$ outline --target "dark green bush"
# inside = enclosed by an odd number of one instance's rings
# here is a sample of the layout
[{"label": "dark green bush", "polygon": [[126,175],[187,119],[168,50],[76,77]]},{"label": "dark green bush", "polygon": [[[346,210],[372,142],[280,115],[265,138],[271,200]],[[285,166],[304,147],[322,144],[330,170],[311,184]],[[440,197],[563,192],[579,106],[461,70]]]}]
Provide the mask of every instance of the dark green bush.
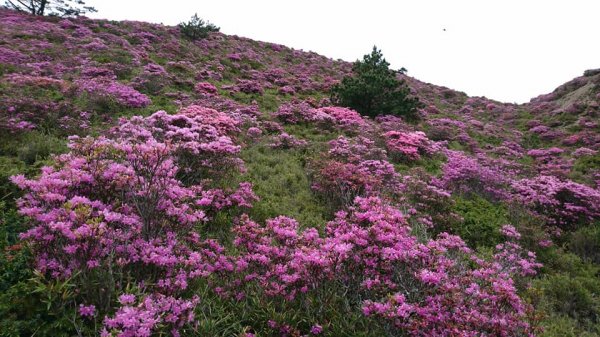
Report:
[{"label": "dark green bush", "polygon": [[357,60],[353,66],[353,75],[345,77],[339,85],[333,86],[331,96],[332,102],[338,105],[351,108],[363,115],[372,117],[383,114],[397,115],[414,120],[417,116],[417,109],[422,105],[417,98],[410,94],[410,90],[403,80],[397,79],[397,74],[406,72],[404,68],[397,71],[389,69],[389,64],[383,57],[382,53],[374,46],[371,53],[364,56],[362,61]]},{"label": "dark green bush", "polygon": [[32,132],[25,135],[20,145],[17,149],[17,157],[27,165],[33,165],[37,162],[49,159],[52,154],[58,154],[66,152],[67,149],[66,144],[66,140],[47,134],[39,132]]},{"label": "dark green bush", "polygon": [[569,250],[581,257],[584,260],[598,264],[600,264],[600,226],[596,225],[586,227],[582,228],[571,234],[569,245]]},{"label": "dark green bush", "polygon": [[587,327],[591,329],[599,323],[600,313],[600,283],[595,276],[574,276],[562,274],[556,274],[534,281],[533,288],[539,293],[539,308],[549,313],[567,316],[578,321],[579,325]]},{"label": "dark green bush", "polygon": [[508,216],[508,212],[505,206],[501,204],[494,204],[483,198],[475,195],[470,198],[456,198],[456,203],[454,211],[464,219],[462,223],[460,223],[452,230],[464,239],[470,246],[475,247],[482,246],[493,247],[501,240],[499,231],[502,225],[509,223]]},{"label": "dark green bush", "polygon": [[198,17],[195,13],[190,20],[191,21],[179,23],[179,27],[180,31],[183,37],[187,38],[193,41],[200,39],[206,38],[210,32],[217,32],[221,29],[210,22],[206,22]]}]

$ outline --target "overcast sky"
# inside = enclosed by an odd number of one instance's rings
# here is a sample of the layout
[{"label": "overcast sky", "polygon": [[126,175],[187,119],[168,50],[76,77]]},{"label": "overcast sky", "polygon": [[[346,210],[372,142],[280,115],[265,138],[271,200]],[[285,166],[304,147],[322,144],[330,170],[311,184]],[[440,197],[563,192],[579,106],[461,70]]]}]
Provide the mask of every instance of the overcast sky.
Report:
[{"label": "overcast sky", "polygon": [[280,0],[214,0],[210,1],[158,0],[87,0],[100,11],[90,16],[118,20],[137,20],[173,25],[186,20],[195,13],[221,27],[223,33],[234,34],[258,40],[279,43],[293,48],[316,52],[332,58],[353,61],[370,51],[373,45],[377,45],[394,68],[406,67],[408,74],[421,80],[463,91],[472,96],[484,96],[506,102],[525,102],[537,95],[550,92],[559,85],[582,74],[585,69],[600,68],[600,0],[472,0],[367,1],[317,0],[288,1]]}]

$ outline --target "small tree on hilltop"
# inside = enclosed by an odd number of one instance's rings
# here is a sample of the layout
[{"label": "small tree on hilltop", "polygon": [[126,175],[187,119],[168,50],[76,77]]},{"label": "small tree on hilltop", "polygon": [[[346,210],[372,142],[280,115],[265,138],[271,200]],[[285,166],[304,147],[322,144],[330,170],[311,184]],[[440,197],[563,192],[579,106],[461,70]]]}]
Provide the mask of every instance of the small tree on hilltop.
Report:
[{"label": "small tree on hilltop", "polygon": [[29,0],[25,1],[21,0],[6,0],[4,6],[4,7],[22,12],[26,12],[35,15],[69,16],[78,16],[90,12],[97,12],[96,8],[89,6],[85,6],[85,1],[79,0]]},{"label": "small tree on hilltop", "polygon": [[417,118],[416,111],[422,105],[417,98],[410,95],[410,91],[403,80],[397,78],[398,73],[404,74],[407,70],[403,68],[397,71],[389,69],[389,63],[384,59],[381,51],[375,45],[371,53],[364,56],[362,61],[358,60],[353,64],[353,75],[345,77],[342,82],[333,87],[331,98],[335,104],[352,108],[363,115],[373,117],[383,114],[399,115],[409,119]]},{"label": "small tree on hilltop", "polygon": [[217,32],[221,29],[210,22],[206,22],[198,17],[196,13],[188,22],[183,22],[179,24],[180,31],[183,36],[193,41],[196,40],[206,38],[210,32]]}]

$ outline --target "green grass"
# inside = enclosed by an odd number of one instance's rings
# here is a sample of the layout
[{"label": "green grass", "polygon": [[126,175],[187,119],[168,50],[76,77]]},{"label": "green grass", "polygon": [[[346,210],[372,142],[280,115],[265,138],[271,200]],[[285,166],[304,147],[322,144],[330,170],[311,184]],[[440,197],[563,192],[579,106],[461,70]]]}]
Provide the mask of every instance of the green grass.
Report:
[{"label": "green grass", "polygon": [[326,208],[318,202],[310,187],[310,182],[305,171],[303,153],[296,151],[289,151],[272,149],[264,144],[258,144],[242,150],[241,157],[246,162],[247,172],[242,178],[253,183],[255,193],[262,199],[256,203],[249,213],[252,218],[258,222],[280,215],[292,217],[299,221],[302,226],[323,226],[328,216]]},{"label": "green grass", "polygon": [[499,230],[504,225],[509,223],[507,208],[501,204],[494,204],[479,196],[474,196],[470,198],[456,197],[456,202],[454,211],[463,218],[463,221],[453,229],[454,233],[460,236],[472,247],[477,247],[481,246],[492,247],[501,241]]}]

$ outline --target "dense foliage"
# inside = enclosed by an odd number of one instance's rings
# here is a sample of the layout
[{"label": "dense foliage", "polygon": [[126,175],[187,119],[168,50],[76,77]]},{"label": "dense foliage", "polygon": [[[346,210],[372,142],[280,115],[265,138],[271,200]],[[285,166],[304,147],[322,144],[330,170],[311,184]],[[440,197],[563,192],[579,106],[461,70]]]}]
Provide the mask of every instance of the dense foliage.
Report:
[{"label": "dense foliage", "polygon": [[338,105],[350,107],[363,115],[373,117],[383,114],[399,115],[410,119],[416,117],[416,111],[420,106],[419,100],[410,94],[410,90],[402,81],[397,78],[397,74],[404,74],[405,68],[398,71],[389,69],[389,64],[383,57],[381,51],[374,47],[371,54],[365,55],[362,61],[358,60],[354,63],[352,70],[353,74],[344,78],[341,82],[332,89],[332,101]]},{"label": "dense foliage", "polygon": [[[41,18],[0,9],[0,75],[0,336],[456,336],[600,336],[600,165],[600,128],[594,120],[600,103],[600,73],[592,72],[524,105],[505,104],[424,83],[401,74],[401,84],[376,49],[363,66],[342,62],[276,45],[213,32],[198,40],[182,38],[180,28],[134,22]],[[419,98],[418,121],[390,107],[365,117],[359,107],[345,107],[330,96],[357,74],[357,69],[364,66],[364,76],[381,75],[377,81]]]},{"label": "dense foliage", "polygon": [[196,40],[206,38],[210,32],[217,32],[221,29],[210,22],[206,22],[198,17],[196,13],[188,22],[183,22],[179,24],[179,29],[182,35],[183,36],[191,40]]}]

